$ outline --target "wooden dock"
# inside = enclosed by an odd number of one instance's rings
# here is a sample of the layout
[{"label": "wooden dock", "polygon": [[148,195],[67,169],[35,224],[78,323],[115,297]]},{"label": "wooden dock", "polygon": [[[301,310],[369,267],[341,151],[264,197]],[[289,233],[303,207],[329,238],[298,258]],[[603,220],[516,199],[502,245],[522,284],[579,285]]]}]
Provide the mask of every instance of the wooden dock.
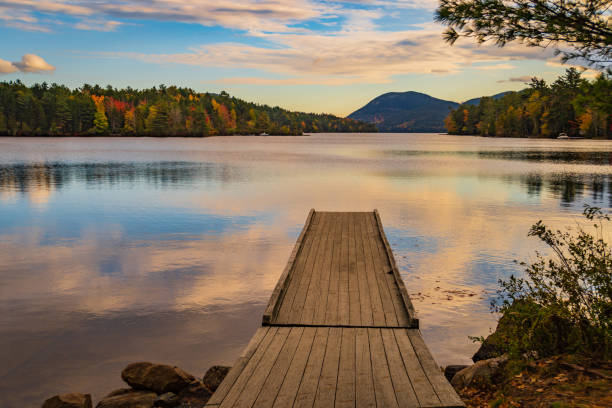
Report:
[{"label": "wooden dock", "polygon": [[422,339],[413,307],[397,267],[377,212],[320,212],[311,210],[287,264],[273,292],[259,328],[222,383],[208,402],[207,407],[463,407],[463,403],[441,372]]}]

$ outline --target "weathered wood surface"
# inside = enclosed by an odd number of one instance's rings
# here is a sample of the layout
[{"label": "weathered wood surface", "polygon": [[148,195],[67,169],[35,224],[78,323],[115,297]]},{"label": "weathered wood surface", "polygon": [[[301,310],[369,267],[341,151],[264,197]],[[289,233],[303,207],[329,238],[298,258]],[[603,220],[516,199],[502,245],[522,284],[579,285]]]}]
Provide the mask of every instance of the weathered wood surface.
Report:
[{"label": "weathered wood surface", "polygon": [[352,213],[344,212],[317,212],[311,211],[303,231],[275,290],[264,315],[263,324],[344,327],[391,327],[414,328],[419,327],[413,308],[385,237],[379,217],[375,212]]},{"label": "weathered wood surface", "polygon": [[349,213],[316,212],[312,209],[264,314],[263,323],[208,403],[208,407],[465,407],[441,372],[422,339],[412,305],[402,281],[377,212]]}]

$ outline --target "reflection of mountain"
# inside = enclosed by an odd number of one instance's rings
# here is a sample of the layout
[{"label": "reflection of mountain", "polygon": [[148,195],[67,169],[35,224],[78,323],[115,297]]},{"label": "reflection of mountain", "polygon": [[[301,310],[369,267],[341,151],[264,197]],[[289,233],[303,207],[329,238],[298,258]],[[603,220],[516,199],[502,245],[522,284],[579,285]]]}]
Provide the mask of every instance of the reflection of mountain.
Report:
[{"label": "reflection of mountain", "polygon": [[152,163],[105,163],[61,164],[55,163],[33,164],[0,165],[0,191],[14,191],[29,192],[42,190],[49,191],[59,189],[72,182],[81,182],[90,185],[114,185],[143,183],[155,185],[164,188],[172,188],[197,181],[213,181],[222,183],[245,180],[247,175],[236,167],[225,164],[211,163],[176,162],[154,162]]}]

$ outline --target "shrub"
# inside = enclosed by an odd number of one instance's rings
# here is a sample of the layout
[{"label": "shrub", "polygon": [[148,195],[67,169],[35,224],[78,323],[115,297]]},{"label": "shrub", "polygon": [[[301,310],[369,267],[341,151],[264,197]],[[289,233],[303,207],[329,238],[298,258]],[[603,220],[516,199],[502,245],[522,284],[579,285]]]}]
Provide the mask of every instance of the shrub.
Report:
[{"label": "shrub", "polygon": [[607,359],[612,358],[612,252],[604,237],[604,225],[611,219],[598,208],[586,205],[583,214],[594,229],[593,233],[587,231],[583,225],[578,224],[575,230],[552,230],[540,221],[532,226],[528,235],[537,237],[552,249],[552,257],[548,258],[536,251],[536,261],[528,265],[524,261],[519,264],[526,267],[524,277],[511,276],[508,280],[500,280],[499,297],[492,303],[493,309],[503,314],[505,332],[499,336],[505,339],[505,348],[512,353],[521,353],[536,350],[541,356],[564,353],[577,353],[592,357]]}]

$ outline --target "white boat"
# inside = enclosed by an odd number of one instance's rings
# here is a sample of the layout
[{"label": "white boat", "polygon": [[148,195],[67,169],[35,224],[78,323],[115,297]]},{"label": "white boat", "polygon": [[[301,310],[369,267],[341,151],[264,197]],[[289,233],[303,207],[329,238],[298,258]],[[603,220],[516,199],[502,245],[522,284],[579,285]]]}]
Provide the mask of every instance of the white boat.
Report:
[{"label": "white boat", "polygon": [[569,136],[564,132],[562,132],[558,135],[557,139],[569,139]]},{"label": "white boat", "polygon": [[265,132],[262,133],[261,132],[259,136],[269,136],[269,134]]}]

